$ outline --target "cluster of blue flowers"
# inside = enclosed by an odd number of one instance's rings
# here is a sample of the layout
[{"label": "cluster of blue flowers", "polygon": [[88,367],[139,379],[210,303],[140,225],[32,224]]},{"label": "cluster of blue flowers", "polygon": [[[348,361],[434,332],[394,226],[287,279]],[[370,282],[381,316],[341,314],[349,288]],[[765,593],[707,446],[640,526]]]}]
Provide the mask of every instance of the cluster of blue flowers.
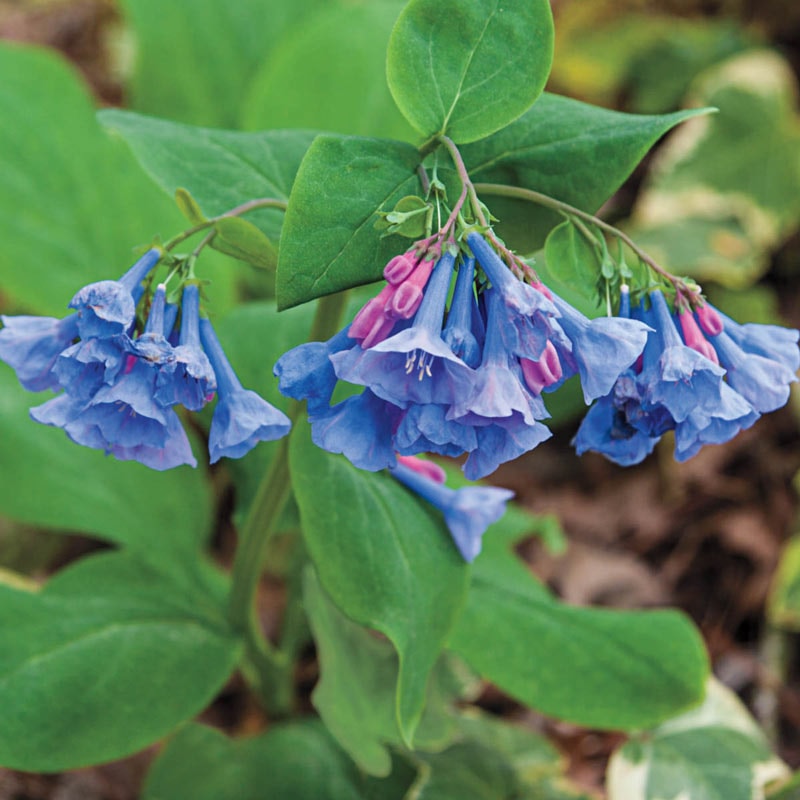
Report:
[{"label": "cluster of blue flowers", "polygon": [[119,460],[135,460],[160,471],[184,464],[197,466],[189,441],[174,407],[180,405],[196,412],[218,394],[209,436],[210,460],[241,457],[259,441],[278,438],[289,433],[289,419],[254,392],[243,389],[223,351],[209,320],[200,318],[198,285],[188,281],[182,289],[180,306],[166,302],[166,286],[160,284],[150,299],[149,313],[142,329],[137,331],[137,306],[147,298],[143,283],[161,259],[162,251],[153,247],[117,281],[105,280],[82,287],[68,304],[75,312],[64,319],[32,316],[3,316],[0,334],[0,358],[12,367],[24,388],[33,391],[54,390],[60,394],[30,411],[33,420],[63,429],[73,442],[112,454]]},{"label": "cluster of blue flowers", "polygon": [[[397,455],[410,456],[425,452],[449,456],[468,454],[463,470],[471,480],[490,474],[500,464],[527,452],[552,434],[541,422],[548,417],[541,395],[578,373],[587,403],[608,394],[624,371],[633,365],[644,347],[650,328],[642,321],[612,317],[590,320],[539,283],[531,284],[518,279],[487,240],[474,231],[466,237],[470,253],[461,258],[449,308],[447,304],[457,258],[449,249],[436,259],[414,248],[388,263],[384,275],[388,283],[378,296],[364,306],[352,323],[327,342],[306,343],[286,353],[274,367],[284,395],[306,400],[314,443],[328,451],[342,453],[360,468],[373,471],[397,465]],[[363,387],[361,393],[330,405],[338,380]],[[476,260],[489,284],[476,274]]]},{"label": "cluster of blue flowers", "polygon": [[[675,431],[675,458],[681,462],[695,455],[703,445],[725,443],[765,414],[786,404],[800,364],[799,331],[772,325],[737,324],[706,303],[677,298],[678,313],[673,317],[661,290],[649,293],[649,305],[642,303],[632,313],[652,327],[641,359],[619,377],[611,389],[590,408],[573,441],[579,454],[591,449],[624,466],[643,461],[666,431]],[[628,290],[621,293],[621,316],[632,315]]]}]

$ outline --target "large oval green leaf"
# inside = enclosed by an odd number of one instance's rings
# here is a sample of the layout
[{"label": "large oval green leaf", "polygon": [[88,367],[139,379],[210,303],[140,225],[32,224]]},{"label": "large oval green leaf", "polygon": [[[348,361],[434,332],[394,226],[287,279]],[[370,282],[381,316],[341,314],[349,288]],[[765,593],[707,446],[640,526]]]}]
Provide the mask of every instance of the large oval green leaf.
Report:
[{"label": "large oval green leaf", "polygon": [[398,652],[400,661],[396,702],[397,721],[404,739],[409,745],[422,713],[429,675],[463,606],[469,575],[468,565],[462,561],[442,524],[407,491],[386,474],[374,474],[358,470],[340,456],[329,455],[312,444],[307,426],[297,425],[290,444],[290,467],[305,540],[322,584],[336,605],[350,618],[389,637]]},{"label": "large oval green leaf", "polygon": [[224,619],[224,597],[217,582],[207,578],[199,568],[174,576],[118,552],[88,558],[58,575],[38,594],[0,586],[0,703],[3,709],[3,723],[0,727],[0,763],[7,767],[31,771],[50,772],[116,759],[143,748],[202,710],[228,677],[239,655],[239,644]]},{"label": "large oval green leaf", "polygon": [[493,133],[519,117],[538,97],[547,79],[552,61],[553,28],[549,2],[543,0],[411,0],[398,19],[390,39],[387,57],[387,76],[390,89],[399,108],[414,127],[427,137],[445,133],[458,143],[471,142]]}]

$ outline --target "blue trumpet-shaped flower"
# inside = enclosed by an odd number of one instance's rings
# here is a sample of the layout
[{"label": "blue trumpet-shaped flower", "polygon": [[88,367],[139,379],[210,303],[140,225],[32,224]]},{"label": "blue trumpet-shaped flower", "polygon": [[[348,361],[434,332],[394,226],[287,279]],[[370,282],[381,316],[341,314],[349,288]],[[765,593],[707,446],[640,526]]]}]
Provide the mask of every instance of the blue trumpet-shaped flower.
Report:
[{"label": "blue trumpet-shaped flower", "polygon": [[[183,289],[181,327],[177,347],[172,349],[171,358],[165,369],[159,371],[156,382],[155,398],[161,404],[167,406],[179,404],[190,410],[201,410],[208,401],[209,397],[216,389],[216,378],[208,358],[202,348],[199,331],[200,320],[199,311],[199,291],[196,284],[189,284]],[[164,322],[164,331],[167,336],[174,323],[174,318],[171,323]]]},{"label": "blue trumpet-shaped flower", "polygon": [[506,504],[514,495],[512,491],[500,488],[475,486],[465,487],[456,490],[448,488],[402,463],[389,470],[394,477],[436,508],[441,511],[454,542],[462,557],[468,562],[472,562],[481,551],[482,537],[488,527],[502,517],[505,512]]},{"label": "blue trumpet-shaped flower", "polygon": [[412,325],[365,350],[356,346],[330,355],[338,379],[365,386],[380,397],[402,408],[406,408],[411,403],[451,403],[471,387],[474,371],[459,358],[442,338],[442,326],[455,257],[450,253],[445,253],[436,265]]},{"label": "blue trumpet-shaped flower", "polygon": [[568,343],[556,319],[560,313],[543,290],[516,279],[491,246],[480,234],[472,232],[466,237],[469,246],[492,284],[498,291],[508,311],[508,323],[502,330],[503,342],[509,351],[521,357],[538,360],[549,341],[555,339],[568,348]]},{"label": "blue trumpet-shaped flower", "polygon": [[78,291],[69,303],[69,307],[77,311],[79,334],[84,339],[95,337],[101,338],[126,333],[134,322],[136,306],[141,290],[140,284],[161,258],[161,249],[153,248],[143,256],[117,281],[105,280],[90,284]]},{"label": "blue trumpet-shaped flower", "polygon": [[260,441],[270,441],[287,435],[291,427],[291,422],[285,414],[268,403],[254,391],[244,389],[225,354],[211,324],[206,318],[200,321],[200,339],[215,373],[218,390],[218,402],[213,415],[209,438],[210,462],[214,463],[222,457],[239,458],[246,454]]},{"label": "blue trumpet-shaped flower", "polygon": [[22,386],[29,391],[37,392],[49,389],[58,390],[59,386],[58,377],[51,371],[60,353],[69,346],[78,335],[78,316],[74,314],[64,319],[33,316],[0,316],[4,326],[0,333],[0,359],[13,368]]}]

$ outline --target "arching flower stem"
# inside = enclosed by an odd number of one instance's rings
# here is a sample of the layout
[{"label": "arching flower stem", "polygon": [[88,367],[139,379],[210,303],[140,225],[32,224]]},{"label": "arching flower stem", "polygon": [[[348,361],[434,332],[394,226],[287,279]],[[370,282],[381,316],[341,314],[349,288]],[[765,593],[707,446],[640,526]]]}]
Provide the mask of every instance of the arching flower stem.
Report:
[{"label": "arching flower stem", "polygon": [[[246,662],[243,671],[262,700],[268,712],[276,716],[286,715],[292,708],[291,660],[285,651],[269,642],[265,636],[256,610],[255,599],[270,541],[281,513],[291,494],[291,484],[288,465],[289,436],[279,441],[275,455],[260,482],[240,532],[231,575],[231,588],[228,605],[228,617],[233,627],[244,637]],[[338,330],[347,295],[342,292],[319,299],[310,335],[311,340],[329,338]],[[293,422],[298,418],[301,407],[300,402],[292,401],[287,415]],[[297,602],[300,598],[290,598],[288,602]]]}]

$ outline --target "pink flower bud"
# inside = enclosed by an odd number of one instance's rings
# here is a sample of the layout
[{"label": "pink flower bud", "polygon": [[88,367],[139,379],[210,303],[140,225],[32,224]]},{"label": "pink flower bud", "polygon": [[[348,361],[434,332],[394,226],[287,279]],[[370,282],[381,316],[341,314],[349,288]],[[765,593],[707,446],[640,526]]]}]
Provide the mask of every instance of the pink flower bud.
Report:
[{"label": "pink flower bud", "polygon": [[706,303],[696,308],[695,312],[700,326],[705,334],[712,337],[717,335],[722,332],[724,325],[719,315],[713,307]]},{"label": "pink flower bud", "polygon": [[404,282],[396,287],[394,295],[387,304],[386,310],[389,315],[395,318],[409,319],[417,310],[422,300],[424,290],[433,269],[435,262],[431,260],[422,260]]},{"label": "pink flower bud", "polygon": [[364,337],[360,343],[362,348],[365,350],[385,340],[391,333],[397,320],[387,316],[376,317],[372,328]]},{"label": "pink flower bud", "polygon": [[402,464],[423,476],[437,483],[444,484],[446,479],[446,472],[438,465],[433,462],[412,456],[406,456],[398,455],[397,458],[398,463]]},{"label": "pink flower bud", "polygon": [[363,339],[375,327],[376,321],[386,317],[385,309],[395,291],[395,287],[387,284],[378,295],[367,302],[359,311],[354,318],[348,334],[352,339]]},{"label": "pink flower bud", "polygon": [[[685,309],[678,314],[678,316],[684,340],[687,346],[697,351],[716,364],[719,363],[718,356],[714,348],[704,335],[690,310]],[[719,317],[715,315],[718,321]]]},{"label": "pink flower bud", "polygon": [[543,353],[538,361],[521,358],[520,363],[525,381],[529,389],[535,394],[540,394],[543,389],[558,382],[563,375],[562,367],[558,355],[552,342],[548,341]]},{"label": "pink flower bud", "polygon": [[386,264],[383,274],[387,282],[393,285],[397,285],[402,283],[406,280],[417,265],[419,260],[414,258],[413,252],[407,252],[392,259]]}]

